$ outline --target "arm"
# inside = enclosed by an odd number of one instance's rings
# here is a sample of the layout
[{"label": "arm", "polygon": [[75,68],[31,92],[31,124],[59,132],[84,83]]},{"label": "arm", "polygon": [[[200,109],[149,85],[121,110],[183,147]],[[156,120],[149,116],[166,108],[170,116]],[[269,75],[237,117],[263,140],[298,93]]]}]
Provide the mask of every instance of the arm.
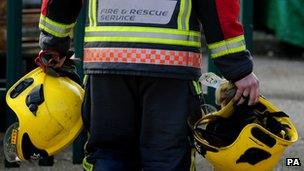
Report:
[{"label": "arm", "polygon": [[[250,97],[249,104],[253,104],[258,101],[259,89],[258,80],[252,72],[253,70],[253,64],[251,55],[246,49],[243,27],[238,20],[239,16],[240,8],[239,0],[194,0],[194,7],[200,21],[201,21],[208,46],[211,53],[211,57],[217,67],[225,78],[235,83],[238,89],[235,98],[238,101],[242,96]],[[238,103],[243,103],[245,99],[242,98]]]},{"label": "arm", "polygon": [[70,36],[72,29],[74,26],[82,5],[82,0],[42,0],[41,13],[39,27],[41,31],[39,42],[40,47],[44,50],[53,50],[59,52],[60,55],[65,56],[70,46]]}]

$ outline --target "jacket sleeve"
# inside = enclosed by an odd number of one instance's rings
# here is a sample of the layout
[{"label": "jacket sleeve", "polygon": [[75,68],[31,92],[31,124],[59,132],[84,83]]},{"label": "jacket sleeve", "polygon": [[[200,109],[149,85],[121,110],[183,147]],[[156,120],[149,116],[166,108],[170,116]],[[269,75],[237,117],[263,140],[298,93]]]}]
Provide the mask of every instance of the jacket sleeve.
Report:
[{"label": "jacket sleeve", "polygon": [[40,19],[39,23],[39,27],[41,31],[39,42],[40,47],[44,50],[49,49],[55,50],[59,52],[64,55],[68,50],[70,46],[70,35],[74,26],[82,5],[82,0],[43,0],[42,2]]},{"label": "jacket sleeve", "polygon": [[240,5],[238,0],[193,0],[194,4],[194,9],[203,27],[203,31],[205,35],[209,51],[214,62],[217,67],[225,78],[229,80],[236,81],[246,76],[251,73],[253,69],[253,65],[252,58],[250,54],[246,49],[244,34],[243,28],[239,21]]}]

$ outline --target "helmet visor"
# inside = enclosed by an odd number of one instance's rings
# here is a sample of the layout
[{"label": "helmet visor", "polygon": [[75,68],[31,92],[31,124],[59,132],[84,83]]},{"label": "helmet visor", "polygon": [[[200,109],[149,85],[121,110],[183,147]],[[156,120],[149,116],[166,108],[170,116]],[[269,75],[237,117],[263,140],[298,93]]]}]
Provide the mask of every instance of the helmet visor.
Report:
[{"label": "helmet visor", "polygon": [[20,123],[16,122],[10,126],[7,130],[4,136],[3,142],[4,148],[4,153],[5,157],[8,162],[15,162],[20,161],[20,160],[18,156],[17,149],[18,136],[19,128],[19,124]]}]

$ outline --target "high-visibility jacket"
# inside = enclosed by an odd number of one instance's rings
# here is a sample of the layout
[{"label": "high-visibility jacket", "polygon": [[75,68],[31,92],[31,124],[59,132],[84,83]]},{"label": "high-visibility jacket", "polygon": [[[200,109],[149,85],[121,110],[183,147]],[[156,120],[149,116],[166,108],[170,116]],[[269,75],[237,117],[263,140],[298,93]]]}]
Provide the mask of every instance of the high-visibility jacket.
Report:
[{"label": "high-visibility jacket", "polygon": [[[237,80],[251,73],[253,65],[245,44],[242,25],[238,21],[240,4],[238,0],[85,0],[87,14],[87,18],[85,30],[84,68],[86,74],[99,74],[103,73],[118,74],[127,74],[153,76],[195,79],[200,76],[202,64],[201,46],[201,36],[204,32],[211,57],[218,68],[227,79],[232,80]],[[55,49],[64,54],[69,47],[70,36],[80,10],[83,3],[82,0],[43,0],[39,26],[41,30],[40,43],[42,49]]]}]

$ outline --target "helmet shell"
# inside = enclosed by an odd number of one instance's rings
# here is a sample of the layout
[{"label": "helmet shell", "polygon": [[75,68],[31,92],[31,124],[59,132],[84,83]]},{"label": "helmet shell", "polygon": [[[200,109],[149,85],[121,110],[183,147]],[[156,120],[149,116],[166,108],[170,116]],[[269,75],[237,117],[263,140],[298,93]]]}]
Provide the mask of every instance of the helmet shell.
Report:
[{"label": "helmet shell", "polygon": [[83,100],[84,92],[83,88],[78,84],[67,77],[55,77],[45,74],[40,68],[36,68],[16,82],[8,91],[6,97],[6,101],[9,107],[14,111],[17,116],[19,123],[18,133],[16,145],[17,149],[17,155],[20,160],[25,159],[24,154],[25,148],[27,148],[23,140],[25,134],[28,136],[31,142],[37,149],[46,151],[48,155],[53,155],[70,145],[80,132],[83,126],[81,115],[81,108]]},{"label": "helmet shell", "polygon": [[[267,129],[257,123],[251,123],[246,125],[241,131],[234,142],[224,147],[218,147],[210,144],[199,132],[194,129],[194,136],[195,144],[199,152],[203,153],[204,157],[214,166],[215,170],[221,170],[226,171],[230,170],[237,171],[241,171],[272,170],[277,164],[286,148],[298,140],[297,130],[287,115],[277,116],[274,115],[273,118],[286,128],[284,132],[288,138],[283,138],[271,132]],[[200,125],[207,124],[211,121],[216,123],[216,117],[229,118],[234,111],[234,106],[232,101],[231,101],[219,111],[206,115],[194,124],[194,128],[198,128]],[[265,107],[264,115],[265,115],[280,111],[277,107],[262,96],[259,99],[259,103]],[[245,116],[248,113],[244,113]]]}]

